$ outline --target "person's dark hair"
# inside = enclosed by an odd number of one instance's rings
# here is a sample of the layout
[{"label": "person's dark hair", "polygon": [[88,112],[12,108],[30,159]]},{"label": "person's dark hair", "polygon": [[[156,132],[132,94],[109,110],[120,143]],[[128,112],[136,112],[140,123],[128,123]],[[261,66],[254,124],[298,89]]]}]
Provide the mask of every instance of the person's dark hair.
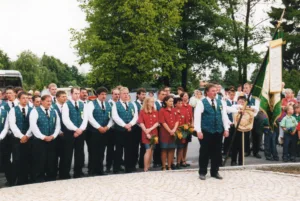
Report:
[{"label": "person's dark hair", "polygon": [[164,89],[159,89],[157,93],[158,96],[161,92],[164,92]]},{"label": "person's dark hair", "polygon": [[138,88],[140,89],[137,89],[137,95],[140,95],[142,93],[146,93],[146,89],[142,88]]},{"label": "person's dark hair", "polygon": [[294,110],[298,109],[299,107],[300,109],[300,104],[295,104],[294,106]]},{"label": "person's dark hair", "polygon": [[20,92],[18,95],[18,99],[19,99],[24,95],[29,95],[25,92]]},{"label": "person's dark hair", "polygon": [[205,93],[206,96],[207,94],[207,93],[211,88],[216,87],[216,85],[211,83],[210,83],[208,84],[207,84],[204,91]]},{"label": "person's dark hair", "polygon": [[71,94],[73,94],[75,89],[80,91],[80,88],[78,87],[72,87],[71,90]]},{"label": "person's dark hair", "polygon": [[24,91],[22,87],[15,87],[14,92],[15,90],[16,95],[17,94],[21,91]]},{"label": "person's dark hair", "polygon": [[177,90],[180,90],[184,92],[185,91],[183,87],[178,87]]},{"label": "person's dark hair", "polygon": [[99,95],[104,92],[107,93],[108,93],[108,92],[107,88],[103,87],[99,87],[98,89],[97,87],[96,94]]},{"label": "person's dark hair", "polygon": [[182,102],[182,98],[177,98],[179,97],[175,98],[174,99],[174,107],[178,102]]},{"label": "person's dark hair", "polygon": [[32,93],[27,93],[28,96],[32,96]]},{"label": "person's dark hair", "polygon": [[150,94],[154,94],[154,91],[149,91],[148,93]]},{"label": "person's dark hair", "polygon": [[59,90],[60,91],[57,91],[56,96],[58,99],[61,95],[66,94],[66,92],[61,90]]},{"label": "person's dark hair", "polygon": [[183,97],[186,93],[188,96],[188,93],[186,92],[184,92],[180,94],[180,98],[184,98]]},{"label": "person's dark hair", "polygon": [[238,100],[242,100],[247,101],[247,98],[244,96],[239,96],[237,100],[240,101]]},{"label": "person's dark hair", "polygon": [[44,101],[48,98],[52,99],[51,98],[51,96],[47,94],[48,95],[44,95],[41,97],[41,101]]},{"label": "person's dark hair", "polygon": [[14,90],[13,86],[8,86],[7,88],[6,86],[5,92],[9,90],[11,90],[15,92],[15,88]]},{"label": "person's dark hair", "polygon": [[33,103],[37,98],[41,98],[42,97],[38,95],[34,95],[32,98]]},{"label": "person's dark hair", "polygon": [[83,91],[87,91],[87,89],[85,88],[80,88],[80,92]]},{"label": "person's dark hair", "polygon": [[173,96],[166,96],[163,100],[163,102],[162,107],[166,108],[167,106],[166,102],[170,99],[173,99]]},{"label": "person's dark hair", "polygon": [[235,93],[235,90],[229,90],[228,93]]}]

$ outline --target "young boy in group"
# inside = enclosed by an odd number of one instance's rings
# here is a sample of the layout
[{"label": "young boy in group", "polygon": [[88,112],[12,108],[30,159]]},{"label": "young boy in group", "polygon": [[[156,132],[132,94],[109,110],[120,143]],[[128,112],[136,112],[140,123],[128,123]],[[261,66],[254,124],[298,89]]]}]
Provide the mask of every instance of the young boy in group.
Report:
[{"label": "young boy in group", "polygon": [[[242,165],[243,163],[243,158],[242,153],[243,155],[242,144],[242,132],[239,131],[238,130],[234,139],[233,144],[231,158],[231,166]],[[245,105],[247,104],[247,100],[245,96],[239,96],[238,99],[237,104],[232,106],[228,109],[228,112],[237,113],[243,113],[244,111]],[[256,113],[257,108],[254,106],[246,106],[249,108],[255,113]],[[237,156],[238,158],[238,164],[237,161]]]},{"label": "young boy in group", "polygon": [[267,119],[266,115],[263,121],[263,125],[264,143],[264,155],[265,153],[266,160],[273,161],[279,161],[279,159],[277,150],[276,145],[276,132],[271,129],[268,121],[268,117]]},{"label": "young boy in group", "polygon": [[[293,106],[289,105],[285,108],[286,115],[282,120],[280,123],[280,125],[284,132],[284,136],[283,153],[283,161],[286,162],[290,161],[295,162],[296,160],[296,149],[298,138],[297,140],[298,136],[296,134],[296,128],[298,124],[296,118],[292,115],[294,114],[294,110]],[[290,148],[290,154],[289,151],[289,146]]]}]

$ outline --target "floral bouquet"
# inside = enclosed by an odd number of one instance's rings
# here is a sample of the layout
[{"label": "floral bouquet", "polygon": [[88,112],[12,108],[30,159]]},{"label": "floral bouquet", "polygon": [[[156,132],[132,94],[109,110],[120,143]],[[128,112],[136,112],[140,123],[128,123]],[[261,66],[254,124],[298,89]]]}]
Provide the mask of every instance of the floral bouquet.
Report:
[{"label": "floral bouquet", "polygon": [[189,135],[194,135],[194,128],[193,126],[188,124],[184,124],[184,125],[178,127],[177,131],[175,133],[175,139],[180,142],[185,143],[186,139]]},{"label": "floral bouquet", "polygon": [[152,135],[150,139],[150,144],[151,146],[154,145],[158,144],[158,136],[154,135]]}]

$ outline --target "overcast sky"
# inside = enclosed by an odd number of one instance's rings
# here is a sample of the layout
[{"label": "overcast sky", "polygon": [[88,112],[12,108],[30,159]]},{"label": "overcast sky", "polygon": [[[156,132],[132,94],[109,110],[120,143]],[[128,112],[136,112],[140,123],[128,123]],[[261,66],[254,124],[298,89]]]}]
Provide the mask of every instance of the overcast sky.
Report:
[{"label": "overcast sky", "polygon": [[[12,60],[16,59],[18,54],[25,50],[30,50],[39,56],[43,55],[44,52],[49,55],[59,58],[61,61],[70,65],[74,65],[78,66],[77,62],[78,58],[76,57],[75,50],[71,48],[70,43],[71,34],[69,32],[70,28],[80,29],[86,26],[85,17],[84,13],[80,9],[76,0],[0,0],[0,49],[7,53]],[[86,69],[80,68],[80,72],[86,72]]]},{"label": "overcast sky", "polygon": [[[30,50],[39,56],[43,55],[44,52],[49,55],[59,58],[62,62],[79,67],[79,68],[81,72],[87,72],[90,67],[80,67],[77,62],[78,59],[75,53],[75,51],[70,45],[70,39],[71,35],[68,30],[71,28],[80,29],[86,26],[85,16],[78,6],[77,0],[0,0],[0,49],[7,53],[9,57],[13,60],[17,59],[17,55],[24,50]],[[263,19],[266,17],[266,11],[271,5],[264,3],[257,5],[255,21]],[[266,45],[262,45],[263,49],[267,46]]]}]

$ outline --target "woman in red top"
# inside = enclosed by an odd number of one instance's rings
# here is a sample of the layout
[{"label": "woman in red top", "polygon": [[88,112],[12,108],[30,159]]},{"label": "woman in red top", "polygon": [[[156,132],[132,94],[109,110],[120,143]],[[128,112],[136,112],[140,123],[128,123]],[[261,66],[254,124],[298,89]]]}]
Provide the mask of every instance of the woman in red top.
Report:
[{"label": "woman in red top", "polygon": [[171,165],[173,164],[174,152],[176,147],[175,140],[175,133],[177,129],[178,125],[178,119],[173,109],[173,98],[172,96],[168,96],[164,98],[163,102],[163,106],[164,107],[159,110],[159,123],[161,124],[160,133],[160,142],[161,152],[162,166],[162,170],[166,170],[165,163],[166,165],[166,159],[168,163],[168,170],[171,170]]},{"label": "woman in red top", "polygon": [[[183,103],[182,108],[186,111],[187,115],[187,123],[191,125],[193,125],[193,110],[191,105],[189,105],[189,96],[187,92],[185,92],[180,95],[180,96],[182,99]],[[188,147],[188,142],[191,142],[192,136],[189,136],[186,141],[185,145],[183,149],[183,157],[181,166],[186,167],[191,165],[186,163],[186,158]]]},{"label": "woman in red top", "polygon": [[158,121],[158,112],[155,110],[154,105],[155,101],[153,97],[149,97],[144,100],[143,107],[140,112],[138,122],[140,125],[142,129],[142,134],[141,138],[146,150],[144,157],[144,171],[148,171],[150,167],[153,150],[154,146],[150,144],[150,140],[153,135],[158,137],[158,132],[157,128],[159,124]]},{"label": "woman in red top", "polygon": [[[183,105],[182,100],[181,98],[174,98],[174,104],[175,108],[173,109],[176,115],[179,122],[179,124],[177,125],[181,126],[188,123],[187,112],[182,106]],[[182,162],[183,158],[183,150],[185,146],[186,143],[184,142],[185,138],[184,140],[182,139],[177,141],[177,151],[176,155],[177,161],[176,169],[181,169],[180,164]]]}]

